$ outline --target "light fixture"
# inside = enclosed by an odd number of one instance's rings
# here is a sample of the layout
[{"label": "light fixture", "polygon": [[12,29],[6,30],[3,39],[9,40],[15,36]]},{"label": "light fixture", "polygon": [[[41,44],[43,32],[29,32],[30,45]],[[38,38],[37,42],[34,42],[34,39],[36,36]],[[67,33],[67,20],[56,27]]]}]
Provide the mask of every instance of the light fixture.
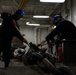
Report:
[{"label": "light fixture", "polygon": [[34,15],[33,18],[49,18],[49,16],[46,16]]},{"label": "light fixture", "polygon": [[62,3],[66,1],[64,0],[40,0],[40,2],[47,2],[58,3]]},{"label": "light fixture", "polygon": [[26,21],[26,25],[33,26],[40,26],[40,24],[34,24],[27,22]]}]

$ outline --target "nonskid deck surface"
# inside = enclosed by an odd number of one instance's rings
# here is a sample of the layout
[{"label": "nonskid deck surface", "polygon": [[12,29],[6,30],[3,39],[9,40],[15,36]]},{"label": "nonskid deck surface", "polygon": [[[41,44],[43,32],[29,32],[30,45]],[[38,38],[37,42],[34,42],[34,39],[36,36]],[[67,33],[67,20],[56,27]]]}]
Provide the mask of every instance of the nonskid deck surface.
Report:
[{"label": "nonskid deck surface", "polygon": [[[23,62],[19,61],[15,59],[13,61],[12,59],[8,68],[4,68],[4,64],[3,61],[0,61],[0,75],[52,75],[54,74],[48,73],[46,73],[41,70],[37,65],[25,66],[24,66]],[[76,75],[76,66],[68,66],[68,68],[74,72]],[[64,65],[61,63],[56,63],[56,65],[57,67],[62,66]]]},{"label": "nonskid deck surface", "polygon": [[50,73],[51,74],[46,73],[41,70],[40,69],[37,65],[25,66],[24,67],[23,63],[16,60],[12,60],[10,63],[10,66],[7,68],[3,68],[4,65],[2,61],[0,61],[0,75],[53,75]]}]

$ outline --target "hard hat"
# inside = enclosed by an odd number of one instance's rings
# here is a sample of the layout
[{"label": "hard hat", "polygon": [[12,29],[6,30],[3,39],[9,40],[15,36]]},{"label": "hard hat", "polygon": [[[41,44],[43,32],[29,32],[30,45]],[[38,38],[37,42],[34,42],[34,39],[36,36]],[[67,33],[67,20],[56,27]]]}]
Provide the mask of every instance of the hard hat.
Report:
[{"label": "hard hat", "polygon": [[[63,19],[61,15],[55,15],[53,18],[53,23],[56,25]],[[61,18],[58,20],[56,19]],[[56,20],[58,21],[55,21]]]},{"label": "hard hat", "polygon": [[15,13],[18,13],[22,15],[23,17],[25,13],[24,10],[20,9],[19,9],[15,11],[17,12]]},{"label": "hard hat", "polygon": [[53,17],[53,21],[54,21],[58,18],[61,18],[62,20],[62,16],[60,15],[56,15]]}]

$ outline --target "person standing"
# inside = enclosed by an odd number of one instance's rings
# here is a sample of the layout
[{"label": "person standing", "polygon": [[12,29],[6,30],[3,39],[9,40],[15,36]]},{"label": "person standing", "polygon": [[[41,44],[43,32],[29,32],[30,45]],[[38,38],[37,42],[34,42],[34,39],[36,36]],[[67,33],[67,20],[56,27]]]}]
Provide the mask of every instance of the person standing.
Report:
[{"label": "person standing", "polygon": [[19,27],[17,21],[24,16],[25,12],[24,14],[24,10],[20,9],[19,9],[17,10],[16,11],[13,15],[5,12],[4,11],[1,15],[1,17],[3,20],[0,32],[0,52],[3,52],[3,60],[5,64],[4,68],[5,66],[5,68],[8,67],[9,67],[10,59],[11,43],[14,36],[15,36],[21,40],[21,41],[26,43],[27,44],[28,44],[28,40],[27,42],[26,37],[25,39],[19,30]]}]

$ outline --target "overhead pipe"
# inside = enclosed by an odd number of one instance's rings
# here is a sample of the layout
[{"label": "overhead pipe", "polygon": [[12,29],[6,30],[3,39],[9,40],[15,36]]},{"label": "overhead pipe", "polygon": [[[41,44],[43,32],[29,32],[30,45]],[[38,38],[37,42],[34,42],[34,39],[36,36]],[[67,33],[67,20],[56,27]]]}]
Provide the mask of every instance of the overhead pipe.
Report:
[{"label": "overhead pipe", "polygon": [[20,8],[24,9],[29,0],[25,0],[22,7]]},{"label": "overhead pipe", "polygon": [[24,2],[24,0],[22,0],[18,8],[18,9],[22,9],[21,8]]},{"label": "overhead pipe", "polygon": [[29,0],[22,0],[20,5],[18,9],[24,9],[26,5]]},{"label": "overhead pipe", "polygon": [[[35,29],[34,29],[34,38],[35,40],[34,41],[35,41],[35,44],[38,44],[38,36],[37,35],[38,35],[37,31],[39,29],[41,30],[41,28],[46,28],[47,27],[49,28],[50,26],[49,25],[46,25],[46,26],[45,25],[42,25],[43,26],[35,27]],[[41,38],[40,38],[40,41],[39,42],[41,42]],[[41,33],[39,32],[39,34]],[[40,36],[41,37],[41,36]]]}]

